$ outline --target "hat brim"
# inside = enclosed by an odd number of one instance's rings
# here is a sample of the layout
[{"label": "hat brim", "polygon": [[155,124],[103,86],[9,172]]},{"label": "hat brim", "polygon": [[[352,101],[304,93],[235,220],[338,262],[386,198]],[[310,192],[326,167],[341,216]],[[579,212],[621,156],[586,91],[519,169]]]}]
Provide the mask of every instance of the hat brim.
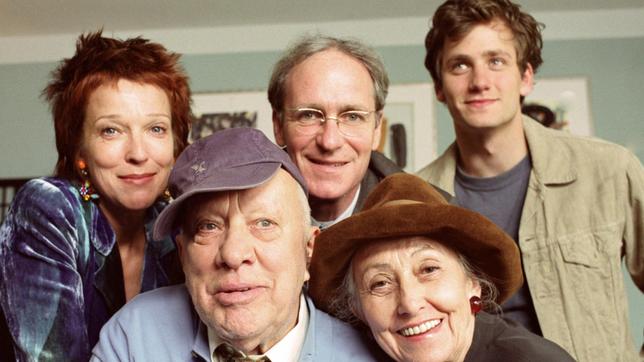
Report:
[{"label": "hat brim", "polygon": [[506,300],[522,285],[523,279],[519,251],[515,241],[489,220],[480,214],[452,205],[430,205],[423,203],[416,203],[375,208],[358,213],[322,232],[316,240],[310,270],[309,293],[319,308],[328,312],[331,301],[349,269],[352,258],[358,250],[369,244],[383,240],[415,236],[426,236],[464,255],[471,264],[489,277],[499,290],[496,300],[499,304]]},{"label": "hat brim", "polygon": [[155,223],[154,228],[153,236],[155,240],[159,240],[172,232],[175,225],[178,214],[189,199],[193,196],[206,193],[249,189],[260,185],[271,179],[274,175],[281,167],[283,163],[277,162],[265,162],[263,163],[249,164],[233,168],[225,169],[212,176],[200,181],[196,180],[195,185],[190,191],[173,200],[159,215]]}]

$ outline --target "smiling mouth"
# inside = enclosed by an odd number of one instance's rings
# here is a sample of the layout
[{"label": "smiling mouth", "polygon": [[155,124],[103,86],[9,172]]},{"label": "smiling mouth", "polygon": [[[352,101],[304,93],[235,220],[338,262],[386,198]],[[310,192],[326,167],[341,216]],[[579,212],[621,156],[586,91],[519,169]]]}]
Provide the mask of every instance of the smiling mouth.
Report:
[{"label": "smiling mouth", "polygon": [[465,102],[466,104],[471,105],[478,106],[491,104],[495,102],[497,100],[495,99],[472,99]]},{"label": "smiling mouth", "polygon": [[416,326],[400,329],[397,333],[407,337],[418,335],[426,332],[438,326],[442,321],[442,319],[435,319],[420,324]]},{"label": "smiling mouth", "polygon": [[151,177],[155,175],[154,173],[148,173],[144,174],[131,174],[119,176],[120,178],[128,180],[135,180],[146,179]]},{"label": "smiling mouth", "polygon": [[329,167],[341,167],[347,164],[349,162],[338,162],[328,161],[324,161],[313,159],[309,159],[310,162],[317,165]]}]

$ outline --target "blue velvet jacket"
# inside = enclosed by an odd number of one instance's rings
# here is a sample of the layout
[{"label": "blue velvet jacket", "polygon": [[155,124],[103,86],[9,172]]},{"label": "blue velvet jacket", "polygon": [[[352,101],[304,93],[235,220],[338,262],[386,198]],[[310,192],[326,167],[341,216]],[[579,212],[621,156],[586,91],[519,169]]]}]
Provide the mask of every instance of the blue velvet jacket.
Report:
[{"label": "blue velvet jacket", "polygon": [[[29,181],[16,195],[6,219],[0,228],[0,305],[6,319],[6,328],[12,340],[15,359],[25,360],[88,361],[93,346],[97,341],[101,327],[125,302],[125,296],[122,270],[114,233],[107,220],[95,203],[82,201],[76,187],[66,180],[54,178],[43,178]],[[174,243],[171,239],[152,240],[152,224],[165,204],[157,203],[150,208],[146,225],[146,246],[141,285],[141,292],[163,286],[182,283],[183,276]]]}]

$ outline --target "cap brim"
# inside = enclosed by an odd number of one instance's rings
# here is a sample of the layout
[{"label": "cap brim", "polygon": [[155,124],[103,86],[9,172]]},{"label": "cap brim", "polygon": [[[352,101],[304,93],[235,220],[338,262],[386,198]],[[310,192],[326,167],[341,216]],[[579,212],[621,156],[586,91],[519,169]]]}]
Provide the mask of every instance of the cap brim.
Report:
[{"label": "cap brim", "polygon": [[318,307],[328,312],[331,300],[342,283],[355,252],[366,245],[383,240],[400,237],[425,236],[437,241],[464,255],[470,263],[487,275],[499,290],[498,303],[502,303],[522,285],[523,279],[519,251],[514,241],[498,227],[481,215],[453,205],[431,205],[419,204],[396,205],[363,211],[323,231],[316,240],[310,270],[309,293]]},{"label": "cap brim", "polygon": [[172,201],[159,215],[154,226],[153,236],[155,240],[161,239],[172,232],[178,215],[187,200],[196,195],[206,193],[250,189],[262,184],[271,179],[276,172],[281,168],[282,164],[279,162],[266,162],[225,169],[201,181],[195,181],[195,187]]}]

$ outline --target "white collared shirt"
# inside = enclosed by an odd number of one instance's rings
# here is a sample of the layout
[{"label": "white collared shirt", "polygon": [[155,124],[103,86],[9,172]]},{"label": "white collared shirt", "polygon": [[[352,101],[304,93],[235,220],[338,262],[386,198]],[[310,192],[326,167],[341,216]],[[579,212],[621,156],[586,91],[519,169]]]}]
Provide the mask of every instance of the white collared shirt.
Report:
[{"label": "white collared shirt", "polygon": [[360,192],[360,185],[351,203],[346,210],[341,213],[336,219],[329,221],[319,221],[312,218],[312,224],[320,228],[321,231],[347,218],[352,215],[357,203]]},{"label": "white collared shirt", "polygon": [[[308,326],[309,317],[309,313],[305,298],[301,294],[300,299],[298,317],[296,325],[281,339],[264,354],[272,361],[278,361],[293,362],[298,361],[299,356],[304,343]],[[212,329],[208,326],[208,336],[211,362],[220,362],[214,351],[220,344],[225,342],[218,337]],[[251,359],[258,356],[250,355]]]}]

